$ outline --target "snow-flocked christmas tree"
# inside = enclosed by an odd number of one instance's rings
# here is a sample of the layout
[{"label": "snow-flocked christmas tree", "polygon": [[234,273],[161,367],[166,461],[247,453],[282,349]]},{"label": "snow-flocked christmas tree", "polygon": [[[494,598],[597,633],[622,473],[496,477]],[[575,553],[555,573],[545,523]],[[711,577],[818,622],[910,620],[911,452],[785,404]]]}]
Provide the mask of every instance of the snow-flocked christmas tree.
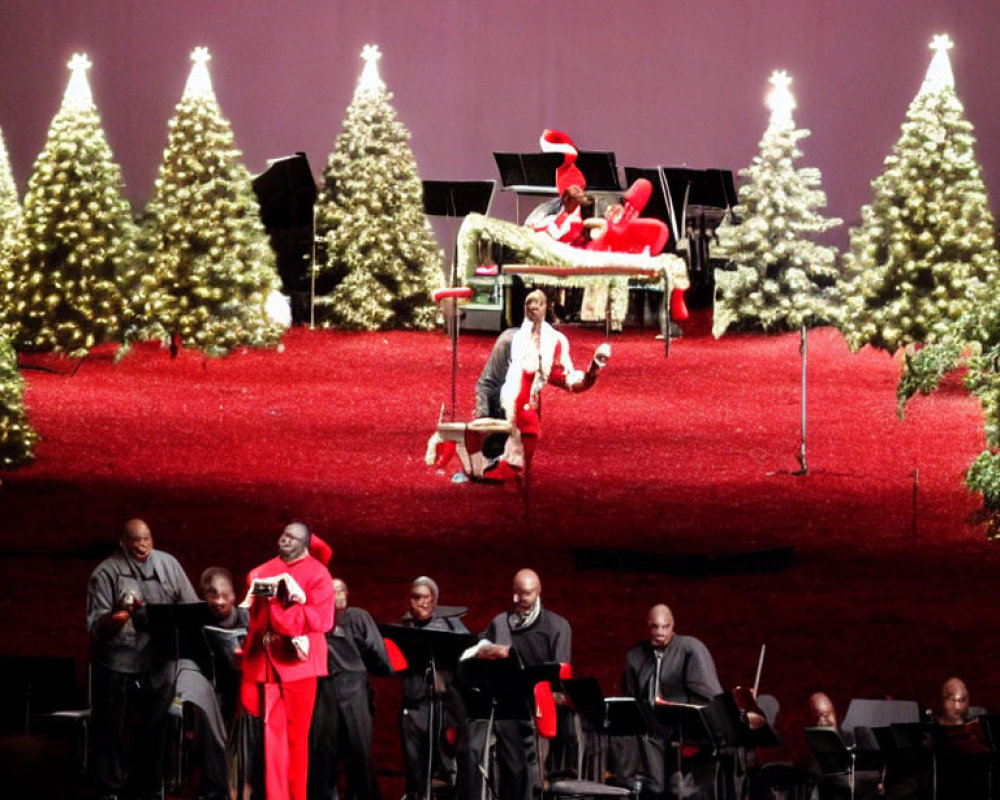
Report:
[{"label": "snow-flocked christmas tree", "polygon": [[915,343],[930,343],[940,338],[973,303],[983,284],[993,280],[998,268],[993,217],[989,211],[982,173],[975,156],[973,126],[964,117],[964,109],[956,94],[948,51],[953,45],[947,36],[936,36],[931,44],[934,54],[923,84],[908,109],[900,137],[884,164],[884,172],[873,181],[874,201],[861,209],[861,226],[851,231],[851,248],[845,260],[845,307],[842,331],[854,351],[867,344],[892,352]]},{"label": "snow-flocked christmas tree", "polygon": [[71,75],[61,106],[50,126],[47,141],[34,166],[23,202],[23,221],[15,247],[8,315],[15,328],[16,343],[20,348],[61,352],[80,357],[96,344],[119,337],[123,304],[118,282],[123,271],[133,263],[135,232],[129,205],[122,195],[122,178],[104,134],[86,75],[90,62],[86,55],[76,54],[69,63]]},{"label": "snow-flocked christmas tree", "polygon": [[10,340],[0,330],[0,469],[12,469],[27,463],[33,459],[33,448],[38,436],[29,425],[24,402],[24,381],[17,367],[17,355]]},{"label": "snow-flocked christmas tree", "polygon": [[775,71],[770,78],[772,88],[766,100],[772,114],[759,146],[759,152],[749,167],[741,170],[740,202],[733,210],[740,222],[725,221],[717,230],[719,249],[737,269],[715,271],[716,295],[712,331],[717,338],[733,323],[800,331],[801,379],[801,432],[798,475],[808,473],[806,454],[807,410],[807,330],[810,325],[828,321],[835,315],[836,249],[816,243],[815,236],[841,223],[837,218],[826,218],[819,211],[827,205],[818,168],[794,166],[802,154],[797,143],[811,134],[808,130],[796,128],[793,118],[795,103],[786,71]]},{"label": "snow-flocked christmas tree", "polygon": [[230,125],[218,105],[206,64],[210,57],[206,48],[196,48],[191,57],[194,62],[181,99],[169,124],[169,134],[152,201],[147,207],[142,234],[142,252],[149,265],[134,285],[135,296],[142,300],[131,336],[174,337],[211,355],[222,355],[239,346],[262,347],[277,344],[284,327],[269,316],[268,305],[280,285],[273,254],[260,217],[259,205],[252,189],[251,176],[241,162]]},{"label": "snow-flocked christmas tree", "polygon": [[733,211],[740,223],[725,222],[716,230],[720,249],[736,270],[717,270],[713,332],[718,338],[732,323],[758,325],[764,328],[798,329],[801,325],[829,321],[834,314],[831,291],[837,281],[836,249],[816,243],[815,236],[841,223],[840,219],[824,217],[820,212],[826,205],[819,169],[794,165],[803,155],[797,144],[811,133],[806,129],[796,129],[792,114],[795,104],[789,87],[791,79],[783,70],[772,73],[768,105],[771,110],[770,120],[751,165],[741,170],[740,201]]},{"label": "snow-flocked christmas tree", "polygon": [[325,245],[326,259],[317,268],[336,285],[332,293],[316,301],[326,307],[324,323],[348,329],[430,328],[437,314],[429,293],[443,282],[442,257],[423,209],[422,186],[410,144],[410,134],[399,120],[391,102],[392,96],[379,75],[377,63],[380,56],[377,46],[367,45],[362,52],[364,67],[334,149],[325,168],[316,211],[316,230]]}]

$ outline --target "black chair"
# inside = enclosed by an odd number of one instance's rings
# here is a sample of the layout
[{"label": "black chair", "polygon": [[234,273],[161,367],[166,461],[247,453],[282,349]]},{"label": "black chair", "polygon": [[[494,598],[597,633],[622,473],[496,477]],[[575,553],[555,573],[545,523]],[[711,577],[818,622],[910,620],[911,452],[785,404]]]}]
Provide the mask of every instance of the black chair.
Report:
[{"label": "black chair", "polygon": [[0,683],[5,689],[0,695],[0,728],[3,732],[28,736],[35,734],[58,734],[61,728],[70,725],[78,736],[81,772],[85,769],[88,757],[91,704],[89,673],[86,687],[79,685],[74,659],[63,656],[37,656],[1,655],[0,660]]}]

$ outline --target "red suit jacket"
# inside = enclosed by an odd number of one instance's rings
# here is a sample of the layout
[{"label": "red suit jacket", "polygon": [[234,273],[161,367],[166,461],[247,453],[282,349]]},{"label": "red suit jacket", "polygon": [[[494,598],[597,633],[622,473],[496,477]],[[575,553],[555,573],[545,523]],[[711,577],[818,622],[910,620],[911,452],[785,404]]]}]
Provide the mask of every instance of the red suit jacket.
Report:
[{"label": "red suit jacket", "polygon": [[[243,681],[257,683],[288,682],[327,674],[327,649],[325,633],[333,627],[335,598],[332,578],[326,567],[310,555],[289,564],[276,557],[251,571],[248,576],[248,585],[257,577],[273,577],[288,572],[305,593],[306,602],[285,604],[275,598],[255,597],[252,602],[243,667]],[[299,660],[290,637],[307,635],[309,639],[309,654],[305,660]]]}]

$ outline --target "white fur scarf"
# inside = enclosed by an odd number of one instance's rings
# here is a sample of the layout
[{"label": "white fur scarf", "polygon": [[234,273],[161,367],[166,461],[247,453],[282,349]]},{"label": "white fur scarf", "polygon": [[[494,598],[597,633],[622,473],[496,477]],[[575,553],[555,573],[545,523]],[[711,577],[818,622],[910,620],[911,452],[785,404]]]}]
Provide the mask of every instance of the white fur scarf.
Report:
[{"label": "white fur scarf", "polygon": [[501,389],[501,403],[508,420],[513,419],[515,402],[521,386],[522,371],[536,372],[533,393],[547,381],[554,360],[557,338],[555,331],[548,323],[543,321],[540,328],[538,353],[536,354],[532,345],[532,321],[526,317],[512,340],[510,361],[504,383]]}]

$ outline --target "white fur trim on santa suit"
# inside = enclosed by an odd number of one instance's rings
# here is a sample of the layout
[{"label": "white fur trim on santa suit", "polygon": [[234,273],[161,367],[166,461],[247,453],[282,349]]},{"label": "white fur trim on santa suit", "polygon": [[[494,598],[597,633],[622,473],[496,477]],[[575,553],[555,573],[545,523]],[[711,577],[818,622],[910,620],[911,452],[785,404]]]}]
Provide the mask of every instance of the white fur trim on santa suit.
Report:
[{"label": "white fur trim on santa suit", "polygon": [[521,386],[522,372],[537,373],[532,392],[532,398],[536,399],[541,387],[551,378],[554,369],[561,375],[565,375],[566,386],[571,387],[583,381],[583,373],[574,369],[569,353],[569,343],[565,336],[546,322],[541,323],[537,349],[532,336],[532,321],[526,317],[511,341],[511,357],[504,383],[500,391],[501,405],[508,420],[514,420],[514,405]]},{"label": "white fur trim on santa suit", "polygon": [[578,207],[570,212],[564,210],[557,214],[545,217],[531,228],[537,232],[546,234],[556,241],[567,243],[574,243],[581,235],[584,224],[582,213],[582,208]]},{"label": "white fur trim on santa suit", "polygon": [[[542,152],[557,152],[572,156],[573,161],[578,154],[578,150],[568,135],[563,132],[551,129],[545,129],[541,135],[539,141]],[[571,159],[566,159],[563,163],[571,163]]]}]

